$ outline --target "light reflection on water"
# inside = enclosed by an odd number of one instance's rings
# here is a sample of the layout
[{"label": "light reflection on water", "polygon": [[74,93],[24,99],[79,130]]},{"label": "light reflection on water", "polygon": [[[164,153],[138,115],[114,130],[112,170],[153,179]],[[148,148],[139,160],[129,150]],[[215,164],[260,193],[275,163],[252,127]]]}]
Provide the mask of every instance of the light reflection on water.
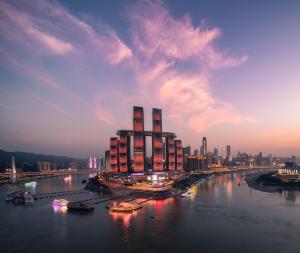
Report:
[{"label": "light reflection on water", "polygon": [[[1,222],[0,239],[0,245],[7,252],[84,252],[179,252],[261,252],[262,247],[267,252],[300,252],[300,242],[297,237],[300,233],[300,193],[296,191],[284,191],[276,193],[270,193],[260,192],[249,188],[244,179],[244,173],[212,177],[208,180],[191,187],[191,195],[186,197],[178,197],[161,200],[152,200],[143,204],[143,208],[133,213],[112,213],[105,209],[105,203],[96,205],[96,210],[87,215],[83,215],[67,212],[66,207],[61,208],[53,207],[51,198],[39,200],[30,208],[22,206],[16,206],[0,201],[0,211],[7,217]],[[81,181],[89,177],[85,176],[73,176],[69,182],[65,182],[63,177],[38,181],[36,192],[51,192],[83,188]],[[70,201],[90,198],[95,195],[90,193],[63,197]],[[0,188],[2,200],[6,193],[16,189],[13,185]],[[32,229],[32,224],[40,224]],[[13,233],[13,237],[6,236]]]}]

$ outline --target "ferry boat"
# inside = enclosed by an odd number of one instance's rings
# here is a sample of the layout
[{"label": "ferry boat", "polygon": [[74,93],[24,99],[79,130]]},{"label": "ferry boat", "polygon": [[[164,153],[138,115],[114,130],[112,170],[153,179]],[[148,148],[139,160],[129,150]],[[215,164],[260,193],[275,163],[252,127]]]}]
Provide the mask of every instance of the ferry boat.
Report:
[{"label": "ferry boat", "polygon": [[180,196],[183,197],[190,196],[192,193],[190,189],[184,192],[182,192]]},{"label": "ferry boat", "polygon": [[74,202],[69,202],[67,205],[68,210],[81,211],[90,211],[94,210],[95,206],[94,204],[90,203]]},{"label": "ferry boat", "polygon": [[109,209],[109,211],[116,212],[123,212],[130,213],[142,208],[142,206],[138,204],[134,203],[124,202],[118,203],[114,202],[112,205],[108,206],[105,207]]},{"label": "ferry boat", "polygon": [[12,192],[7,195],[5,199],[7,201],[13,201],[18,195],[22,195],[24,192],[20,190],[19,190]]},{"label": "ferry boat", "polygon": [[62,207],[66,207],[68,205],[69,201],[65,199],[55,199],[52,204],[54,205],[52,206]]},{"label": "ferry boat", "polygon": [[34,200],[34,199],[33,195],[29,192],[18,191],[13,194],[13,199],[10,198],[12,197],[7,197],[7,200],[12,200],[14,204],[25,204],[25,205],[29,204],[33,204]]}]

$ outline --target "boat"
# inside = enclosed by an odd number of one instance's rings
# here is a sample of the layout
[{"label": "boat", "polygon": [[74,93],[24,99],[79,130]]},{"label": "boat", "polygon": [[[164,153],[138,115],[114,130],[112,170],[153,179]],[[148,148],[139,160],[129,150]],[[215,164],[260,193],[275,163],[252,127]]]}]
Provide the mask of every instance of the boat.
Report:
[{"label": "boat", "polygon": [[8,194],[5,199],[7,201],[13,201],[15,198],[16,197],[19,195],[25,193],[23,191],[19,190],[17,191],[15,191]]},{"label": "boat", "polygon": [[52,206],[61,207],[66,207],[68,205],[69,201],[65,199],[55,199],[52,204],[54,205]]},{"label": "boat", "polygon": [[34,200],[34,199],[31,193],[30,192],[26,192],[23,194],[24,204],[26,205],[33,204]]},{"label": "boat", "polygon": [[29,192],[17,191],[18,192],[14,192],[12,196],[13,196],[12,199],[10,198],[12,197],[7,197],[7,200],[11,200],[13,201],[14,204],[25,204],[25,205],[29,204],[33,204],[34,200],[34,199],[33,195]]},{"label": "boat", "polygon": [[189,190],[186,191],[181,193],[180,196],[183,197],[189,196],[193,193]]},{"label": "boat", "polygon": [[109,209],[109,211],[116,212],[123,212],[130,213],[142,208],[142,206],[138,204],[134,203],[126,202],[122,202],[118,203],[114,202],[112,205],[108,206],[105,207]]},{"label": "boat", "polygon": [[69,202],[67,205],[68,210],[79,211],[90,211],[94,210],[95,206],[94,204],[90,203],[74,202]]}]

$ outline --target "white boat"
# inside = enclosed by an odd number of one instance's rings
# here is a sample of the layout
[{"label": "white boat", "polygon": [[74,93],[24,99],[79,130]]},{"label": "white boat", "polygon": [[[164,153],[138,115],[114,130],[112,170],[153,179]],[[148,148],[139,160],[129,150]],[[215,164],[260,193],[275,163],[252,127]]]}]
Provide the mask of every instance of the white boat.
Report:
[{"label": "white boat", "polygon": [[52,204],[54,205],[52,206],[61,207],[66,207],[68,205],[69,201],[65,199],[55,199]]},{"label": "white boat", "polygon": [[181,197],[191,196],[190,195],[192,194],[191,190],[187,190],[187,191],[181,193]]}]

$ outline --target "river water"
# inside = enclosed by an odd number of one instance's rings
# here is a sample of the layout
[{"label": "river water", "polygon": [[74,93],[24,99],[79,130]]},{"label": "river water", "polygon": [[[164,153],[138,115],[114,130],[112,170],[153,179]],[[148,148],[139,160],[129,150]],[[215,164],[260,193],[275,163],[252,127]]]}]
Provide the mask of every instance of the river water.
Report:
[{"label": "river water", "polygon": [[[23,187],[23,184],[17,185],[0,185],[0,252],[99,252],[103,253],[110,252],[186,252],[273,252],[300,252],[300,192],[265,193],[249,188],[244,180],[245,174],[238,173],[214,177],[203,181],[192,187],[192,196],[183,198],[179,197],[145,203],[143,209],[133,214],[110,214],[104,207],[105,203],[97,204],[94,212],[87,214],[68,213],[64,210],[53,208],[52,204],[53,198],[37,200],[32,206],[15,205],[4,201],[5,195],[10,192]],[[51,192],[82,188],[82,179],[86,179],[88,175],[72,176],[71,181],[65,181],[63,177],[39,180],[35,189],[35,193]],[[93,193],[86,193],[62,197],[70,200],[79,200],[96,197]]]}]

